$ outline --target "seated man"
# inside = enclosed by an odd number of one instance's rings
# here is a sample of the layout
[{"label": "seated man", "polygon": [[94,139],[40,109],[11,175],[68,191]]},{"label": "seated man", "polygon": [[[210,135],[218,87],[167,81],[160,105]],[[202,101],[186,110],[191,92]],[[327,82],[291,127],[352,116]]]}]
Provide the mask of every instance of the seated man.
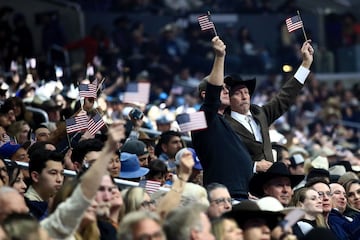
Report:
[{"label": "seated man", "polygon": [[258,197],[271,196],[279,200],[283,206],[288,206],[293,194],[293,187],[300,183],[304,177],[304,175],[291,175],[286,165],[282,162],[276,162],[265,172],[261,172],[254,175],[250,181],[249,188],[250,193]]},{"label": "seated man", "polygon": [[332,209],[329,214],[328,220],[328,224],[333,233],[340,239],[347,239],[354,240],[360,238],[360,214],[354,215],[353,218],[348,217],[343,214],[346,208],[347,202],[346,193],[344,187],[337,183],[330,184],[332,204]]},{"label": "seated man", "polygon": [[207,213],[210,219],[220,218],[223,213],[228,212],[232,210],[232,200],[229,192],[226,186],[222,184],[218,183],[211,183],[206,187],[208,195],[208,199],[210,203],[210,205],[207,211]]},{"label": "seated man", "polygon": [[54,151],[38,149],[39,150],[34,151],[30,157],[29,167],[29,171],[31,179],[31,183],[30,186],[25,194],[25,199],[26,203],[30,210],[33,216],[39,220],[44,219],[48,214],[48,203],[50,199],[54,196],[61,187],[63,183],[64,177],[63,173],[64,169],[63,166],[64,160],[62,155]]}]

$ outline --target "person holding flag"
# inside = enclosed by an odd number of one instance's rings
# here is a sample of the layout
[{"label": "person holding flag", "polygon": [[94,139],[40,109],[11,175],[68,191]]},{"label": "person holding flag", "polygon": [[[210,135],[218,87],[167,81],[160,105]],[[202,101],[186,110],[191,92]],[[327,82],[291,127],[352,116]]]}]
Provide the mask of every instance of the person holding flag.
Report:
[{"label": "person holding flag", "polygon": [[[285,83],[276,95],[267,103],[262,106],[251,104],[251,97],[254,92],[256,84],[256,79],[243,79],[237,74],[232,74],[225,77],[225,82],[229,88],[230,102],[231,112],[224,116],[245,144],[255,164],[254,170],[257,172],[267,171],[273,161],[272,146],[270,141],[269,130],[270,125],[278,118],[284,114],[294,103],[298,94],[301,90],[310,72],[310,67],[313,61],[314,48],[311,45],[311,40],[306,40],[301,47],[302,61],[301,65],[292,78],[285,82]],[[269,162],[267,165],[265,161]]]},{"label": "person holding flag", "polygon": [[229,105],[229,92],[224,83],[224,63],[226,51],[226,47],[223,41],[216,35],[212,40],[212,45],[215,53],[215,57],[211,73],[199,84],[199,95],[204,101],[200,110],[204,111],[208,128],[200,130],[195,130],[191,132],[193,146],[195,150],[203,168],[203,182],[205,186],[211,183],[218,182],[224,184],[228,189],[232,198],[239,200],[248,199],[248,185],[253,173],[253,163],[247,150],[241,139],[226,121],[223,115],[224,111]]}]

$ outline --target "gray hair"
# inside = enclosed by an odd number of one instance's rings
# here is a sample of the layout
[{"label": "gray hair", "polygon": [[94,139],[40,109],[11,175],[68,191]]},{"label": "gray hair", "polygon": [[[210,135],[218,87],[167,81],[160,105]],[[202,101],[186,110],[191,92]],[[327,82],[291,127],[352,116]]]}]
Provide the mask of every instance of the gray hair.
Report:
[{"label": "gray hair", "polygon": [[163,225],[163,228],[165,232],[167,239],[176,240],[189,240],[192,230],[202,231],[203,227],[201,220],[201,213],[205,213],[207,207],[200,204],[194,204],[189,206],[178,208],[170,212],[167,216]]},{"label": "gray hair", "polygon": [[215,183],[211,183],[206,186],[207,194],[209,202],[211,202],[212,201],[211,196],[211,192],[217,189],[222,188],[228,190],[228,188],[224,185],[220,183],[214,182]]},{"label": "gray hair", "polygon": [[160,225],[161,227],[161,220],[159,216],[154,212],[144,211],[140,210],[142,211],[136,211],[128,213],[122,220],[119,226],[120,226],[118,230],[117,239],[122,240],[133,240],[133,238],[132,234],[133,230],[139,222],[145,219],[150,219],[154,221]]}]

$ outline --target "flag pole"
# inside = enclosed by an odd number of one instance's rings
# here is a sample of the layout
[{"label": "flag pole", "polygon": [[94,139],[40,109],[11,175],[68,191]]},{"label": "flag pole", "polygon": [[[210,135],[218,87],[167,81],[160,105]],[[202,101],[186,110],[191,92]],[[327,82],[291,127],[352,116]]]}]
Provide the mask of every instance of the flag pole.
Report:
[{"label": "flag pole", "polygon": [[[215,36],[218,36],[214,23],[213,25],[213,29]],[[207,13],[209,19],[211,20],[211,15],[209,10]]]},{"label": "flag pole", "polygon": [[97,93],[100,89],[102,84],[105,80],[105,77],[103,77],[103,78],[99,84],[98,83],[97,89]]},{"label": "flag pole", "polygon": [[[304,27],[304,23],[302,22],[302,29],[305,40],[306,42],[308,40],[306,35]],[[300,20],[302,21],[300,14],[299,10],[297,10],[297,14],[298,14]]]},{"label": "flag pole", "polygon": [[[66,131],[67,139],[70,150],[72,148],[71,145],[71,143],[69,135],[67,132],[67,129]],[[65,116],[63,116],[63,120],[66,121]]]}]

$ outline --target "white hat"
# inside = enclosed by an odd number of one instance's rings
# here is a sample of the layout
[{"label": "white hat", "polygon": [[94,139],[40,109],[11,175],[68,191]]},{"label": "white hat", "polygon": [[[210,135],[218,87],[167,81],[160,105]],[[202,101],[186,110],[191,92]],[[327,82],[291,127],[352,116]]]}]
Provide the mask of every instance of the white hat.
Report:
[{"label": "white hat", "polygon": [[329,163],[327,157],[319,156],[315,157],[312,161],[311,159],[311,166],[314,168],[329,170]]}]

